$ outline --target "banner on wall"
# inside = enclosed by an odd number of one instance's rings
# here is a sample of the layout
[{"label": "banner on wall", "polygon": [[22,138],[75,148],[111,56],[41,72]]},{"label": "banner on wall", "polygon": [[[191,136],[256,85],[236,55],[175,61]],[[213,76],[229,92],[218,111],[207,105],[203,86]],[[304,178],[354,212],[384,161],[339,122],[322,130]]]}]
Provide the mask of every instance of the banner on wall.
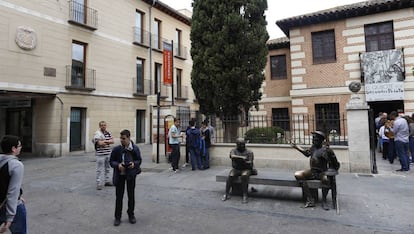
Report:
[{"label": "banner on wall", "polygon": [[163,80],[165,85],[170,85],[172,84],[173,76],[172,71],[174,70],[172,69],[173,63],[172,49],[172,45],[171,43],[163,42],[163,71],[164,78]]},{"label": "banner on wall", "polygon": [[364,76],[366,99],[367,102],[376,101],[404,100],[404,66],[402,62],[403,52],[401,49],[369,52],[361,54],[362,68]]}]

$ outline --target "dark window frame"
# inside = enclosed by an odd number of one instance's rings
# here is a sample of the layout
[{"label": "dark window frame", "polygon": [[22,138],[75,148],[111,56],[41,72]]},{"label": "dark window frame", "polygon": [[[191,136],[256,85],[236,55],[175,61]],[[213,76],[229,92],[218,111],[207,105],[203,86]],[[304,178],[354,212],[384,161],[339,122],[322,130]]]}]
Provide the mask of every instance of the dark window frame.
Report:
[{"label": "dark window frame", "polygon": [[[86,64],[87,56],[87,50],[88,44],[80,41],[72,40],[72,54],[71,73],[71,85],[76,84],[82,86],[80,87],[85,87],[86,81],[86,70],[87,62]],[[82,47],[82,57],[83,61],[78,61],[74,59],[74,55],[73,51],[74,49],[74,45],[77,45]],[[78,79],[82,79],[81,83],[78,84]],[[75,62],[77,61],[78,63]]]},{"label": "dark window frame", "polygon": [[385,50],[395,49],[395,43],[394,32],[393,21],[386,21],[377,23],[364,25],[364,30],[365,42],[366,52],[378,51]]},{"label": "dark window frame", "polygon": [[287,67],[286,54],[283,54],[279,55],[274,55],[270,56],[270,66],[271,76],[271,80],[278,80],[287,79]]},{"label": "dark window frame", "polygon": [[336,62],[336,46],[335,33],[334,28],[330,30],[320,31],[316,32],[312,32],[312,50],[313,64],[320,64]]},{"label": "dark window frame", "polygon": [[290,131],[291,127],[290,126],[290,121],[289,108],[272,108],[272,126],[276,126],[281,128],[285,131]]},{"label": "dark window frame", "polygon": [[[144,80],[145,70],[144,72],[145,66],[145,59],[138,57],[136,59],[136,92],[139,93],[144,93],[145,89],[145,84]],[[139,68],[139,62],[141,62],[140,66]]]},{"label": "dark window frame", "polygon": [[340,108],[339,103],[324,103],[320,104],[315,104],[315,122],[316,126],[315,130],[319,130],[324,132],[325,134],[329,134],[332,130],[336,130],[336,134],[341,134],[341,121]]}]

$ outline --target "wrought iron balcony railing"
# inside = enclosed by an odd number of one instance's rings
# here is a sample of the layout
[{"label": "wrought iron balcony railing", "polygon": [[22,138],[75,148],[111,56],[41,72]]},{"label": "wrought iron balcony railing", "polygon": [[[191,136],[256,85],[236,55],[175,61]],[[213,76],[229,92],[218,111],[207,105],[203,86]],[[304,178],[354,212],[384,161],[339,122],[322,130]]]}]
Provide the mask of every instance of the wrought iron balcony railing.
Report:
[{"label": "wrought iron balcony railing", "polygon": [[140,45],[148,47],[150,46],[150,33],[147,31],[146,31],[139,27],[133,27],[134,36],[133,41],[134,44],[139,45]]},{"label": "wrought iron balcony railing", "polygon": [[82,67],[70,65],[66,65],[66,84],[65,88],[68,89],[72,89],[88,91],[92,91],[96,89],[96,71],[92,69],[83,69]]},{"label": "wrought iron balcony railing", "polygon": [[174,56],[184,59],[187,59],[187,47],[185,47],[176,43],[174,45]]},{"label": "wrought iron balcony railing", "polygon": [[188,86],[175,86],[175,97],[178,99],[188,99]]},{"label": "wrought iron balcony railing", "polygon": [[97,29],[98,21],[98,14],[97,10],[90,8],[85,5],[78,3],[77,2],[72,0],[73,1],[69,1],[69,18],[68,22],[77,25],[87,28],[91,30],[95,30]]},{"label": "wrought iron balcony railing", "polygon": [[145,96],[150,95],[150,89],[151,81],[146,79],[139,79],[136,77],[135,77],[131,80],[133,80],[133,94],[137,96]]}]

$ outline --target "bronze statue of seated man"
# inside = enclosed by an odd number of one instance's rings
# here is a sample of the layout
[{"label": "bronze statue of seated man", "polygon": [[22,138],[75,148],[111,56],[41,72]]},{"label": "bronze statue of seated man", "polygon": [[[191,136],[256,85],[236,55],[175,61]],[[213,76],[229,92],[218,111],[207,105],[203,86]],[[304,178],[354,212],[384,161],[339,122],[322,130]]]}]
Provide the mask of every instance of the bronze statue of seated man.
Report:
[{"label": "bronze statue of seated man", "polygon": [[[312,195],[310,191],[309,187],[306,181],[309,180],[319,180],[323,183],[327,184],[330,182],[328,178],[333,172],[336,173],[340,166],[340,164],[337,159],[332,149],[328,148],[330,147],[323,144],[326,138],[324,133],[320,131],[311,132],[313,136],[312,141],[312,146],[308,149],[304,149],[298,146],[294,143],[292,143],[292,147],[296,149],[300,152],[305,156],[310,158],[310,169],[303,170],[295,172],[295,176],[296,180],[301,182],[306,199],[305,208],[315,206],[315,199]],[[329,189],[327,188],[322,188],[322,206],[324,210],[329,210],[326,200]]]}]

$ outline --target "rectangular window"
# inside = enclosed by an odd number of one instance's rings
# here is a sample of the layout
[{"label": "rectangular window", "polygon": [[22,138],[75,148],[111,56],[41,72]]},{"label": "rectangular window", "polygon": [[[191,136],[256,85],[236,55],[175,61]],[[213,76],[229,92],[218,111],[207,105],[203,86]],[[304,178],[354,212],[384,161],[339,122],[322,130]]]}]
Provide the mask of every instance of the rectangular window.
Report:
[{"label": "rectangular window", "polygon": [[389,21],[380,23],[366,25],[364,26],[365,38],[366,52],[395,49],[394,40],[393,22]]},{"label": "rectangular window", "polygon": [[155,89],[155,94],[156,94],[160,91],[161,79],[162,69],[162,65],[158,63],[155,63],[155,69],[154,73],[155,71],[154,78],[155,76],[154,83],[155,87],[154,91]]},{"label": "rectangular window", "polygon": [[79,42],[73,41],[72,44],[72,59],[71,80],[71,86],[78,87],[85,87],[85,77],[86,63],[85,65],[86,57],[86,50],[87,44]]},{"label": "rectangular window", "polygon": [[272,126],[277,127],[279,127],[286,131],[290,131],[290,121],[289,112],[288,108],[272,108]]},{"label": "rectangular window", "polygon": [[75,21],[82,24],[86,24],[86,5],[84,0],[74,0],[73,3],[73,7],[72,12],[73,16],[72,16],[74,21]]},{"label": "rectangular window", "polygon": [[270,57],[271,69],[271,79],[274,80],[283,79],[287,79],[287,74],[286,59],[286,55],[278,55],[276,56],[272,56]]},{"label": "rectangular window", "polygon": [[143,26],[144,13],[140,12],[141,11],[136,10],[135,25],[135,42],[143,44],[144,43],[144,39]]},{"label": "rectangular window", "polygon": [[161,21],[156,19],[154,21],[154,28],[153,43],[154,41],[153,47],[156,49],[161,49]]},{"label": "rectangular window", "polygon": [[183,97],[182,88],[182,70],[180,69],[176,69],[176,86],[177,94],[176,94],[178,98],[182,98]]},{"label": "rectangular window", "polygon": [[136,63],[136,92],[140,94],[143,94],[144,92],[144,60],[140,58],[137,58]]},{"label": "rectangular window", "polygon": [[313,59],[313,63],[316,64],[335,62],[336,60],[335,34],[333,30],[326,30],[328,31],[314,32],[312,34],[312,47]]},{"label": "rectangular window", "polygon": [[337,134],[340,134],[341,129],[340,128],[340,121],[339,104],[337,103],[329,103],[327,104],[315,104],[315,111],[316,129],[314,130],[319,130],[325,132],[323,133],[328,134],[334,130]]},{"label": "rectangular window", "polygon": [[176,30],[176,55],[181,57],[182,48],[180,47],[182,47],[181,42],[181,34],[182,34],[181,30],[177,29]]}]

